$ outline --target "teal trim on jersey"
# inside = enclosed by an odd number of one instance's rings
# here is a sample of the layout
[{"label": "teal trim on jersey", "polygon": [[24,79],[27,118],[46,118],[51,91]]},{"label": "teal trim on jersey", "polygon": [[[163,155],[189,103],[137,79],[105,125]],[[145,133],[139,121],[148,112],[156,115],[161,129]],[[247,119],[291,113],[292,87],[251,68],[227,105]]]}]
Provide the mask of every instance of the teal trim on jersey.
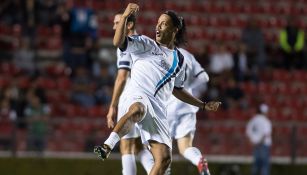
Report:
[{"label": "teal trim on jersey", "polygon": [[160,87],[159,86],[163,85],[164,82],[169,78],[170,78],[170,76],[175,72],[177,65],[178,67],[178,62],[177,51],[175,50],[174,49],[173,54],[174,57],[173,62],[171,68],[170,68],[165,76],[160,80],[156,86],[156,89]]}]

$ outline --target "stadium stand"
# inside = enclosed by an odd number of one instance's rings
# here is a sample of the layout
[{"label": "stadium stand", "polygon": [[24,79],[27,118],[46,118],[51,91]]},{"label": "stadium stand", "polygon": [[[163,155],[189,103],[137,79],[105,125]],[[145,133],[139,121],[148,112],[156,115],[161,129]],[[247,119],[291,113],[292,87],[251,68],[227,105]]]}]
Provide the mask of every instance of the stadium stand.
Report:
[{"label": "stadium stand", "polygon": [[[160,10],[174,9],[184,16],[188,26],[188,36],[190,43],[186,48],[197,56],[206,48],[208,56],[215,51],[215,44],[221,41],[226,44],[228,49],[233,52],[241,38],[241,32],[251,15],[255,18],[264,35],[266,44],[268,61],[266,68],[257,73],[258,81],[248,80],[239,82],[239,86],[244,93],[243,106],[226,108],[215,113],[208,113],[201,110],[198,114],[198,123],[195,144],[207,153],[215,155],[250,155],[251,147],[247,141],[245,134],[245,126],[247,121],[255,112],[255,107],[260,101],[268,104],[270,108],[269,116],[273,123],[273,143],[272,152],[273,156],[291,156],[291,152],[295,150],[295,155],[301,157],[307,156],[307,142],[306,138],[307,130],[307,75],[306,66],[302,69],[287,70],[282,67],[272,64],[279,55],[278,44],[279,30],[286,25],[287,16],[292,15],[297,16],[299,27],[307,31],[307,2],[303,0],[293,2],[289,0],[277,1],[273,0],[265,1],[239,1],[235,3],[231,1],[197,0],[188,1],[182,0],[174,1],[147,1],[141,4],[142,16],[138,16],[138,32],[153,37],[154,33],[153,28]],[[46,151],[66,151],[77,152],[87,151],[90,146],[100,142],[109,132],[105,123],[105,118],[108,101],[99,103],[87,108],[71,101],[74,72],[74,69],[65,64],[65,48],[68,41],[63,37],[64,30],[61,22],[57,22],[53,25],[45,25],[37,22],[35,26],[35,36],[27,36],[24,32],[24,24],[12,22],[1,17],[0,28],[0,97],[1,103],[6,97],[4,92],[9,89],[13,89],[18,93],[18,98],[11,97],[12,110],[21,115],[20,104],[26,101],[26,92],[32,85],[34,76],[37,81],[37,87],[45,91],[47,105],[51,106]],[[86,49],[85,55],[100,47],[110,48],[113,33],[112,28],[113,14],[126,5],[128,1],[117,1],[111,0],[97,1],[93,0],[90,7],[96,12],[98,25],[98,39],[94,38],[90,41],[97,43]],[[17,150],[26,150],[27,134],[25,126],[19,126],[19,122],[24,122],[24,117],[20,116],[15,119],[6,118],[1,112],[0,123],[0,140],[17,140]],[[14,53],[20,46],[22,37],[31,37],[31,46],[35,53],[36,71],[29,73],[16,66],[12,60]],[[220,94],[223,94],[223,81],[218,81],[216,86]],[[110,97],[112,84],[105,84],[106,92]],[[83,0],[75,1],[76,6],[88,6]],[[200,57],[196,57],[203,63],[210,61]],[[16,139],[12,131],[17,123]],[[97,85],[93,79],[91,89],[95,89]],[[0,147],[3,150],[9,149],[3,143]],[[103,60],[100,64],[115,64]],[[95,72],[93,67],[88,68],[91,72]],[[112,72],[112,66],[109,66],[108,72]],[[215,83],[215,75],[210,79]],[[62,6],[55,3],[56,8]],[[95,63],[95,58],[90,60]],[[67,5],[67,9],[72,8]],[[204,94],[204,98],[209,96]]]}]

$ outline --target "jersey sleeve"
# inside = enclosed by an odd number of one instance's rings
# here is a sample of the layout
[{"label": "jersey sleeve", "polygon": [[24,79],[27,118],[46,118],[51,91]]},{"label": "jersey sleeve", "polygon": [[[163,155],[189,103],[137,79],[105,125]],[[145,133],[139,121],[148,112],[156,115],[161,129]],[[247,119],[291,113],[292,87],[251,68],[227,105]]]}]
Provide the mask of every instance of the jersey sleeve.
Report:
[{"label": "jersey sleeve", "polygon": [[148,50],[149,49],[151,44],[149,39],[146,37],[139,35],[136,35],[132,36],[126,37],[125,42],[125,47],[120,49],[122,50],[120,51],[127,52],[135,54],[142,53]]},{"label": "jersey sleeve", "polygon": [[200,74],[205,73],[205,70],[204,69],[195,58],[194,56],[191,56],[192,66],[192,73],[194,77],[198,77]]},{"label": "jersey sleeve", "polygon": [[131,70],[132,63],[132,59],[130,54],[129,53],[120,51],[120,49],[117,49],[117,68],[120,69],[124,69]]},{"label": "jersey sleeve", "polygon": [[179,73],[175,78],[174,87],[180,89],[184,87],[184,83],[186,74],[186,68],[188,67],[184,66]]}]

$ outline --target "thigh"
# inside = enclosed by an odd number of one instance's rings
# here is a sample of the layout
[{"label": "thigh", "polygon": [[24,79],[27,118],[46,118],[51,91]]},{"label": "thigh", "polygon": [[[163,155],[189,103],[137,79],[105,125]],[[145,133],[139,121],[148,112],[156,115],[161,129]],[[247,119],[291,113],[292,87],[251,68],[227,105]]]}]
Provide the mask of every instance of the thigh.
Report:
[{"label": "thigh", "polygon": [[161,162],[166,159],[170,159],[171,157],[171,149],[165,144],[154,141],[149,141],[150,149],[151,152],[154,158],[155,162],[155,163],[160,162]]},{"label": "thigh", "polygon": [[120,150],[121,154],[134,154],[135,152],[135,144],[136,140],[135,142],[136,139],[134,138],[131,138],[127,139],[121,139],[120,142]]},{"label": "thigh", "polygon": [[177,143],[178,149],[181,154],[183,154],[185,150],[189,147],[192,147],[193,138],[190,134],[186,136],[181,138],[177,139]]}]

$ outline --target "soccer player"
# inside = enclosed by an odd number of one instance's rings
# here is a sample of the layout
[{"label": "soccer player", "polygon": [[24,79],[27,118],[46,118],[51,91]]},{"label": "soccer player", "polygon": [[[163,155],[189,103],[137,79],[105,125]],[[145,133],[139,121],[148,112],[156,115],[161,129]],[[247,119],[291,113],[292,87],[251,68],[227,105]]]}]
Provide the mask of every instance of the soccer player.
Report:
[{"label": "soccer player", "polygon": [[139,128],[143,144],[148,145],[154,158],[154,165],[150,172],[150,175],[163,175],[171,162],[171,150],[172,146],[166,114],[166,103],[172,93],[178,98],[185,102],[206,110],[217,110],[221,102],[211,102],[205,103],[193,97],[183,89],[184,70],[183,66],[184,58],[175,46],[175,41],[180,43],[182,41],[184,29],[181,22],[176,13],[169,11],[162,14],[159,18],[156,28],[156,41],[144,36],[138,36],[126,37],[126,26],[127,18],[132,14],[138,11],[139,7],[137,4],[129,3],[117,27],[112,43],[126,53],[130,53],[133,61],[133,67],[131,70],[131,77],[127,91],[128,95],[123,101],[126,113],[118,122],[112,132],[102,146],[95,146],[94,151],[101,159],[106,159],[120,138],[127,134],[135,124]]},{"label": "soccer player", "polygon": [[[146,171],[148,175],[153,165],[153,158],[151,154],[147,148],[143,149],[143,145],[140,138],[140,134],[138,130],[135,126],[133,126],[129,133],[122,137],[120,141],[120,151],[122,155],[122,171],[123,175],[136,175],[136,170],[135,155],[139,155],[140,160]],[[109,129],[114,127],[114,119],[117,112],[117,120],[119,120],[125,113],[123,104],[122,100],[127,94],[125,90],[130,78],[130,72],[132,65],[132,61],[131,57],[129,53],[124,53],[117,49],[117,65],[118,69],[113,92],[112,99],[107,116],[107,123]],[[138,35],[135,29],[136,19],[134,14],[131,14],[127,19],[126,28],[126,32],[127,36]],[[118,12],[114,17],[113,26],[113,30],[116,30],[123,12]]]},{"label": "soccer player", "polygon": [[[168,104],[168,119],[171,131],[171,135],[177,142],[179,153],[193,164],[198,167],[199,173],[202,175],[211,175],[208,168],[207,161],[203,158],[202,154],[198,148],[194,147],[192,143],[196,129],[196,115],[198,108],[194,106],[190,105],[179,100],[176,97],[172,96],[171,97]],[[185,74],[185,79],[184,86],[186,90],[198,98],[206,88],[206,84],[209,80],[209,76],[197,61],[193,55],[180,47],[179,51],[184,55],[186,65]]]}]

